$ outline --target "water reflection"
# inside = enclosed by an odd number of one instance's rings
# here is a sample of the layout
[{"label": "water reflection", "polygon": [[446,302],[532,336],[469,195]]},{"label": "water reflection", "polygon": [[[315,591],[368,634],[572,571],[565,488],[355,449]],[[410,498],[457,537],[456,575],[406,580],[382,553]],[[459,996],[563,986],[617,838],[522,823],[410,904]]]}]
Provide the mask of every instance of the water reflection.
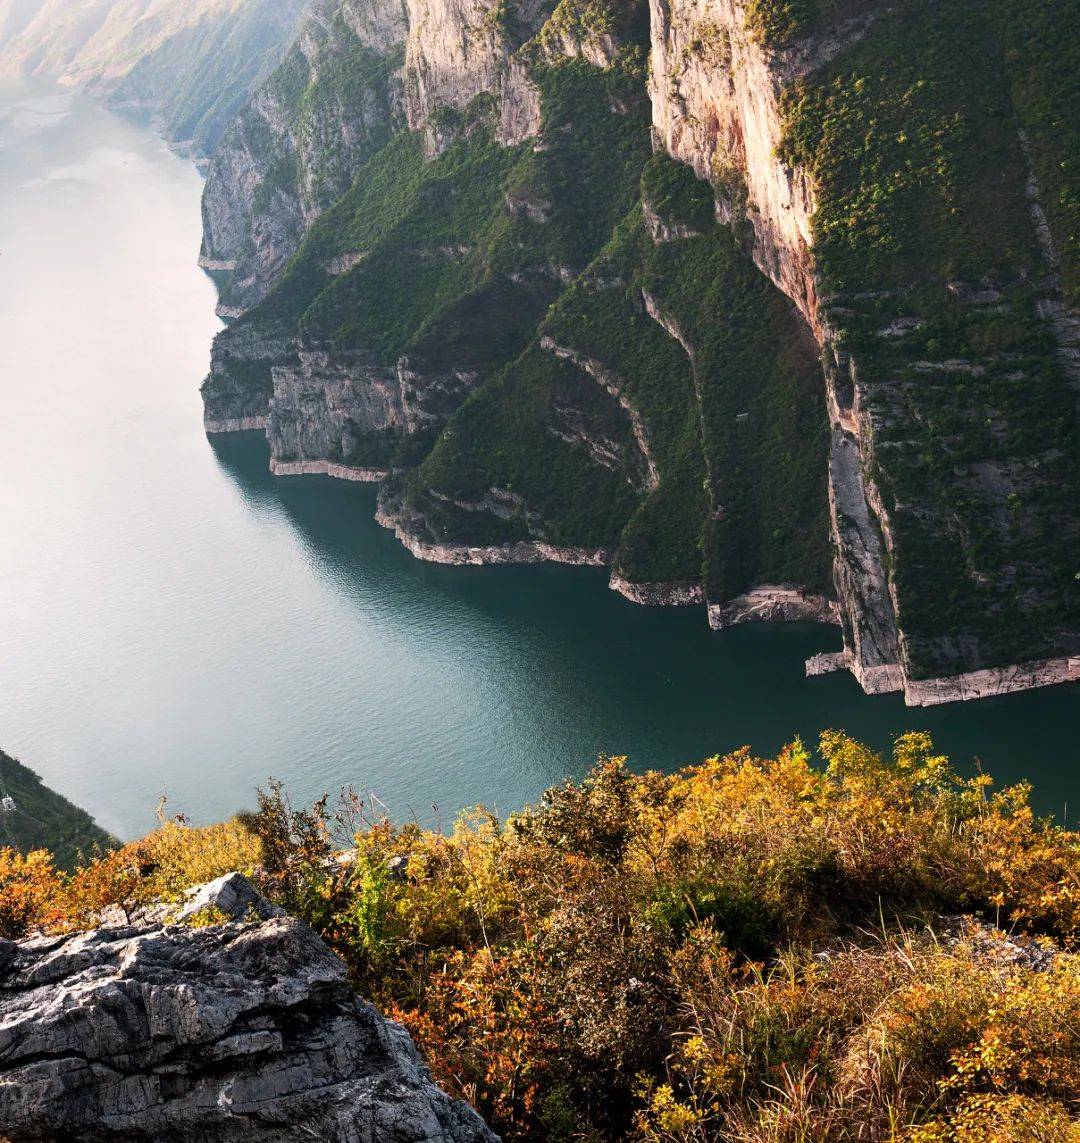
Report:
[{"label": "water reflection", "polygon": [[[882,748],[904,729],[927,729],[968,773],[985,764],[1003,782],[1038,775],[1037,802],[1044,811],[1065,814],[1070,790],[1075,789],[1074,748],[1066,731],[1076,713],[1074,692],[1059,688],[960,706],[911,711],[897,696],[866,697],[847,674],[806,681],[800,665],[814,651],[838,647],[838,632],[813,625],[750,626],[721,633],[708,632],[698,608],[665,611],[636,608],[607,590],[603,572],[566,568],[452,569],[417,563],[372,519],[374,491],[324,479],[275,480],[266,469],[266,445],[259,434],[213,440],[218,461],[254,507],[276,505],[305,544],[360,607],[370,603],[373,592],[396,613],[392,625],[417,626],[420,640],[432,637],[431,612],[445,618],[437,633],[467,654],[481,654],[506,679],[501,708],[519,736],[546,734],[550,765],[535,765],[525,784],[534,791],[543,781],[576,772],[599,751],[628,752],[638,764],[671,767],[747,743],[760,752],[773,751],[797,734],[812,744],[823,729],[840,727]],[[508,750],[530,755],[529,738],[506,739]]]}]

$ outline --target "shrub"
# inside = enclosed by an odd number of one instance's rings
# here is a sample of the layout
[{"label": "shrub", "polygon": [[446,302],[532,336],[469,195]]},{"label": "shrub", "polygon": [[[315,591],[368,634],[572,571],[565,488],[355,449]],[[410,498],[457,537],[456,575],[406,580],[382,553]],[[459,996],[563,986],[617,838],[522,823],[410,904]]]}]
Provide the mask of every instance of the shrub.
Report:
[{"label": "shrub", "polygon": [[[481,808],[465,813],[448,834],[381,818],[349,794],[332,813],[326,800],[295,811],[276,782],[261,794],[257,812],[202,830],[176,820],[64,877],[39,853],[24,859],[0,850],[0,932],[15,935],[88,923],[110,904],[131,910],[155,893],[168,896],[235,866],[248,869],[270,896],[302,914],[344,959],[360,992],[410,1028],[440,1084],[474,1103],[506,1139],[862,1143],[960,1143],[1072,1139],[1080,1097],[1080,918],[1076,897],[1080,835],[1031,813],[1026,785],[994,792],[988,777],[962,778],[923,734],[905,734],[886,757],[838,733],[828,733],[816,760],[798,741],[770,760],[744,750],[669,774],[634,774],[620,758],[605,758],[581,783],[565,782],[505,823]],[[982,913],[989,921],[956,920],[959,911]],[[990,921],[1014,930],[1008,941]]]}]

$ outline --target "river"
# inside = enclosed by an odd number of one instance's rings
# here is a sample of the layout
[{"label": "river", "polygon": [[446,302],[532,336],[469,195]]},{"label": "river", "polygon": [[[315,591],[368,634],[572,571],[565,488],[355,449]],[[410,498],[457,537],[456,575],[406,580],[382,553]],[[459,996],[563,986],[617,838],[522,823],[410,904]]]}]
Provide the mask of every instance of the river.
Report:
[{"label": "river", "polygon": [[663,611],[638,608],[608,590],[601,572],[561,567],[458,569],[416,563],[373,519],[374,491],[321,478],[272,479],[259,434],[206,439],[198,390],[218,323],[213,284],[198,268],[200,175],[150,131],[60,88],[7,86],[0,93],[0,744],[121,837],[148,829],[159,797],[197,821],[214,820],[253,803],[256,785],[276,775],[299,803],[346,784],[375,793],[396,816],[448,822],[461,807],[480,801],[508,813],[566,775],[581,775],[599,752],[628,754],[636,767],[671,767],[746,743],[766,753],[798,734],[811,743],[823,728],[840,727],[877,745],[907,728],[926,728],[967,772],[980,762],[1001,780],[1032,779],[1039,808],[1060,814],[1080,803],[1075,733],[1080,691],[1061,688],[929,711],[908,710],[896,696],[866,697],[846,674],[806,680],[801,665],[808,654],[840,646],[835,628],[754,625],[712,634],[700,608]]}]

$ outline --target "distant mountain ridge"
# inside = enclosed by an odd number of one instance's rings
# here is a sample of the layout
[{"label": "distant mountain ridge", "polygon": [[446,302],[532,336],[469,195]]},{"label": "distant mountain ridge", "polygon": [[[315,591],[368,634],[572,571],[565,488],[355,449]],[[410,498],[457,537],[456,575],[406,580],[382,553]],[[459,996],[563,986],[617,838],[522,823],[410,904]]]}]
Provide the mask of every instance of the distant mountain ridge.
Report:
[{"label": "distant mountain ridge", "polygon": [[90,0],[78,4],[70,0],[0,0],[0,75],[38,75],[84,86],[119,106],[138,107],[155,113],[168,139],[189,144],[194,154],[207,154],[250,94],[270,73],[295,35],[304,0]]}]

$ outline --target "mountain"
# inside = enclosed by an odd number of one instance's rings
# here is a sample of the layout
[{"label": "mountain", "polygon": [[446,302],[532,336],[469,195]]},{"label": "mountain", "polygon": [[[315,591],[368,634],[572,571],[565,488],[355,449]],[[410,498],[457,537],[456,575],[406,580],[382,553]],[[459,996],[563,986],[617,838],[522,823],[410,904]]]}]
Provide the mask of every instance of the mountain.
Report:
[{"label": "mountain", "polygon": [[188,143],[196,153],[207,154],[251,92],[267,78],[296,33],[303,0],[0,0],[0,74],[33,74],[79,84],[107,97],[114,105],[153,111],[171,141]]},{"label": "mountain", "polygon": [[204,259],[224,272],[221,313],[237,320],[218,337],[204,393],[208,431],[265,427],[274,471],[384,480],[379,516],[418,557],[467,563],[546,559],[610,564],[612,586],[641,603],[703,603],[714,627],[750,618],[838,619],[846,651],[811,661],[808,672],[848,667],[868,692],[901,691],[912,705],[966,698],[1080,678],[1080,456],[1078,452],[1080,207],[1075,70],[1080,8],[1074,0],[814,3],[568,0],[494,5],[472,0],[321,0],[282,63],[229,128],[210,163],[204,201]]},{"label": "mountain", "polygon": [[0,808],[0,845],[10,845],[23,853],[42,848],[50,850],[62,868],[71,868],[81,854],[89,856],[96,848],[108,848],[117,844],[115,839],[98,825],[89,814],[43,784],[35,772],[0,750],[0,795],[11,798],[13,806]]},{"label": "mountain", "polygon": [[833,0],[314,0],[309,8],[266,0],[2,0],[0,66],[81,81],[116,102],[156,108],[168,135],[210,155],[205,192],[202,264],[220,280],[220,313],[234,322],[217,340],[204,393],[208,431],[264,428],[277,474],[316,472],[383,483],[379,516],[419,558],[462,563],[557,560],[610,566],[612,587],[638,603],[702,605],[714,627],[754,618],[839,621],[846,650],[808,662],[808,673],[848,668],[869,693],[900,691],[911,705],[952,701],[1080,678],[1080,314],[1080,100],[1075,83],[1080,26],[1078,0]]}]

